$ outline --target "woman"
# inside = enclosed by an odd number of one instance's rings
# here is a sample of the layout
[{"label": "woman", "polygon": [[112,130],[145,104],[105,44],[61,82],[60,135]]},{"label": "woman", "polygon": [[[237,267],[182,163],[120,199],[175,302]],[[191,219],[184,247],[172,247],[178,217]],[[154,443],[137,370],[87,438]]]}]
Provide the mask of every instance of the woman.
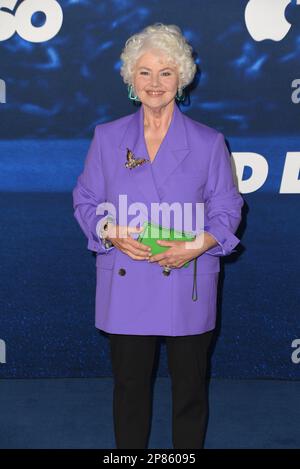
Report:
[{"label": "woman", "polygon": [[[240,241],[234,234],[240,222],[243,200],[234,184],[229,155],[222,133],[182,114],[175,101],[182,99],[184,88],[192,82],[197,68],[192,57],[192,49],[177,26],[157,23],[128,38],[121,56],[122,61],[121,74],[128,87],[130,100],[142,103],[137,111],[108,123],[97,124],[82,173],[73,192],[75,216],[88,240],[88,249],[97,252],[96,327],[109,334],[114,382],[113,408],[116,444],[118,448],[146,448],[149,434],[151,399],[151,379],[157,336],[165,336],[169,369],[172,382],[172,435],[174,448],[202,448],[207,417],[206,372],[208,351],[216,321],[216,302],[220,257],[230,254]],[[176,215],[181,212],[185,203],[192,204],[189,214],[194,226],[198,208],[204,207],[202,230],[190,230],[196,236],[194,241],[166,240],[157,243],[168,248],[162,253],[151,255],[150,248],[137,240],[145,221],[181,230],[177,215],[173,223],[164,224],[153,207],[160,204]]]}]

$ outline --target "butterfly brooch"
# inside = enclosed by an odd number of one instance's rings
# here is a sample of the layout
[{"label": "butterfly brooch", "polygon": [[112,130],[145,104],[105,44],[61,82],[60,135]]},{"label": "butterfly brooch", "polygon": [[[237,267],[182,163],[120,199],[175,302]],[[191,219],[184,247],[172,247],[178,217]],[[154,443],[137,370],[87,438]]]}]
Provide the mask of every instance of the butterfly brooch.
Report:
[{"label": "butterfly brooch", "polygon": [[132,169],[141,165],[147,162],[149,162],[150,161],[144,158],[136,158],[131,150],[127,148],[127,160],[125,164],[125,167],[131,169]]}]

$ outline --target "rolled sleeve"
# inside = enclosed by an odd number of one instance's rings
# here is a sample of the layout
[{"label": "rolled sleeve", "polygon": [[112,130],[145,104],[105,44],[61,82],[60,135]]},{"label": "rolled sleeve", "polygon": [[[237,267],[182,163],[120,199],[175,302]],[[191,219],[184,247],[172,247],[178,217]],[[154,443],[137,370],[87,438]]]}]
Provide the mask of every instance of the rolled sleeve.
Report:
[{"label": "rolled sleeve", "polygon": [[219,132],[213,145],[209,169],[208,177],[204,192],[204,201],[205,205],[204,214],[204,230],[214,237],[218,245],[209,249],[204,253],[215,256],[226,256],[236,251],[234,249],[240,241],[234,234],[239,226],[241,219],[241,211],[244,201],[237,188],[234,181],[231,163],[231,156],[226,146],[224,136]]},{"label": "rolled sleeve", "polygon": [[[74,216],[88,240],[87,249],[100,253],[104,253],[110,251],[113,247],[106,249],[102,239],[98,235],[97,230],[97,226],[100,220],[105,219],[109,216],[115,217],[115,213],[109,208],[105,209],[106,199],[106,191],[105,178],[103,173],[100,146],[98,141],[100,129],[96,127],[94,133],[86,158],[83,171],[78,178],[72,193],[73,201]],[[101,203],[101,209],[109,214],[97,214],[97,209]]]}]

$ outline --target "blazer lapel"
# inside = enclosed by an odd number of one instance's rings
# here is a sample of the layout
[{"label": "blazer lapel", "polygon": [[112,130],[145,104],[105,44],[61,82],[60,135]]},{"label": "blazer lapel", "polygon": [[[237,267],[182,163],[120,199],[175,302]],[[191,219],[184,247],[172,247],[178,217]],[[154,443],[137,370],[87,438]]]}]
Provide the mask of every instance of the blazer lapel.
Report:
[{"label": "blazer lapel", "polygon": [[152,166],[155,177],[156,185],[158,189],[162,188],[166,184],[167,186],[167,179],[177,168],[183,161],[189,153],[190,149],[188,144],[187,135],[185,124],[185,117],[176,104],[175,103],[172,119],[167,133],[159,149]]},{"label": "blazer lapel", "polygon": [[[160,198],[154,180],[151,163],[148,154],[144,139],[144,119],[142,107],[134,114],[127,127],[119,146],[121,148],[123,157],[122,164],[124,168],[122,172],[123,183],[128,181],[128,191],[127,195],[131,202],[142,202],[148,205],[149,202],[160,202]],[[135,158],[145,158],[148,162],[132,169],[125,168],[125,165],[127,153],[127,148],[131,150],[134,154]]]},{"label": "blazer lapel", "polygon": [[[185,117],[175,103],[171,122],[168,130],[162,142],[153,162],[150,161],[144,136],[144,114],[142,105],[135,113],[130,121],[122,138],[119,147],[122,151],[123,159],[123,168],[121,174],[124,183],[125,177],[129,188],[127,196],[132,202],[142,202],[149,206],[152,202],[161,203],[162,199],[160,193],[160,189],[167,181],[168,176],[171,175],[188,154],[190,150],[188,145],[185,125],[184,121]],[[149,161],[133,169],[125,168],[127,148],[131,150],[136,158],[144,158]]]}]

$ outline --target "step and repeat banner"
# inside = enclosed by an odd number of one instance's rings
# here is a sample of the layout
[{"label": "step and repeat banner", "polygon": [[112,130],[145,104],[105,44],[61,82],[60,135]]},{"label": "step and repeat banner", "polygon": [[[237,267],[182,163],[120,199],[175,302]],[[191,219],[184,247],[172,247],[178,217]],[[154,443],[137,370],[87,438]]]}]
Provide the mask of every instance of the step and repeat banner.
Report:
[{"label": "step and repeat banner", "polygon": [[[236,234],[241,240],[236,253],[221,260],[217,331],[211,363],[211,375],[215,377],[300,379],[300,202],[300,0],[184,0],[64,0],[0,0],[0,199],[1,215],[0,376],[4,378],[83,376],[110,376],[111,372],[108,338],[94,327],[96,272],[94,254],[86,249],[86,240],[73,216],[72,190],[82,169],[95,126],[135,112],[136,108],[127,98],[127,89],[120,75],[120,56],[126,40],[133,34],[156,22],[178,25],[194,49],[198,72],[192,91],[181,107],[182,111],[194,119],[223,132],[233,157],[238,187],[245,201],[242,222]],[[165,345],[162,339],[157,373],[163,376],[168,374]]]}]

